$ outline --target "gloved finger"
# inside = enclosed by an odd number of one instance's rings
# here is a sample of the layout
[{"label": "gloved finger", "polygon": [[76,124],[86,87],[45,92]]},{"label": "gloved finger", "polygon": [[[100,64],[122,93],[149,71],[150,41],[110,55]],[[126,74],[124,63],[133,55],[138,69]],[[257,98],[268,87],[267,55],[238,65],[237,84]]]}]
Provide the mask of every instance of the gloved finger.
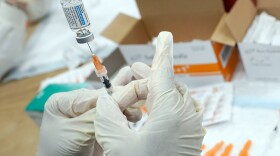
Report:
[{"label": "gloved finger", "polygon": [[140,79],[142,80],[137,80],[133,81],[127,85],[125,86],[123,86],[115,87],[114,92],[112,95],[113,99],[118,103],[121,110],[122,111],[123,111],[130,106],[134,104],[140,100],[145,100],[147,97],[148,91],[147,84],[148,80],[146,79]]},{"label": "gloved finger", "polygon": [[123,113],[127,118],[128,121],[136,123],[136,121],[137,123],[140,119],[141,121],[142,115],[141,107],[144,106],[146,101],[145,100],[141,100],[137,102],[130,106],[126,109],[123,112]]},{"label": "gloved finger", "polygon": [[[139,102],[133,104],[134,101],[132,101],[128,103],[121,104],[123,108],[124,107],[128,107],[126,106],[131,105],[123,112],[126,117],[127,117],[128,121],[132,122],[136,122],[140,120],[141,120],[142,116],[142,112],[141,112],[140,108],[143,104],[143,99],[141,103],[139,100]],[[147,65],[143,63],[139,62],[135,62],[137,63],[132,64],[131,68],[133,75],[134,79],[138,80],[142,79],[147,78],[151,75],[151,68]],[[141,96],[144,97],[148,93],[146,92]],[[147,91],[147,89],[144,90]],[[141,104],[139,105],[140,102]],[[144,99],[146,99],[145,97]],[[145,85],[146,87],[146,84]],[[128,87],[129,89],[129,86]]]},{"label": "gloved finger", "polygon": [[137,63],[132,64],[131,68],[128,66],[121,68],[117,75],[113,78],[112,83],[115,86],[122,86],[126,85],[133,80],[137,80],[149,77],[151,74],[151,68],[147,65],[143,63],[139,62],[135,62]]},{"label": "gloved finger", "polygon": [[151,74],[151,68],[147,65],[143,63],[139,62],[135,62],[137,63],[132,64],[131,69],[135,79],[137,80],[145,78],[148,78]]},{"label": "gloved finger", "polygon": [[97,141],[96,140],[94,145],[94,149],[93,153],[94,151],[93,156],[103,156],[103,150],[100,145],[99,145]]},{"label": "gloved finger", "polygon": [[118,149],[111,149],[114,147],[118,147],[117,144],[121,142],[122,141],[118,138],[121,137],[127,136],[132,134],[132,130],[129,129],[127,120],[125,116],[123,114],[118,105],[114,100],[112,97],[107,94],[104,94],[98,98],[96,110],[97,110],[96,114],[95,123],[94,123],[96,138],[103,149],[105,149],[104,153],[108,153],[109,152],[105,150],[107,149],[116,150]]},{"label": "gloved finger", "polygon": [[130,107],[126,109],[123,111],[123,113],[127,118],[128,121],[132,122],[136,122],[140,120],[141,120],[142,116],[142,113],[140,109],[138,108],[132,108]]},{"label": "gloved finger", "polygon": [[187,92],[188,94],[188,90],[187,86],[183,83],[179,81],[175,81],[175,85],[177,89],[182,96],[183,97]]},{"label": "gloved finger", "polygon": [[187,85],[179,81],[175,81],[175,84],[177,89],[184,99],[184,103],[186,103],[187,99],[192,99],[192,102],[191,103],[196,111],[197,112],[198,112],[202,111],[202,107],[197,101],[192,98],[188,91],[188,87],[186,86]]},{"label": "gloved finger", "polygon": [[200,103],[199,103],[194,99],[192,97],[193,101],[193,102],[196,112],[203,112],[203,108]]},{"label": "gloved finger", "polygon": [[48,100],[45,106],[45,111],[50,112],[48,113],[54,114],[65,117],[76,117],[84,113],[93,108],[95,108],[97,100],[99,95],[103,92],[105,93],[105,90],[95,90],[82,89],[78,90],[64,93],[58,93],[51,96]]},{"label": "gloved finger", "polygon": [[[95,108],[88,111],[77,117],[65,120],[65,122],[69,122],[70,123],[66,125],[70,125],[73,127],[65,127],[65,129],[71,129],[72,132],[76,133],[80,133],[82,134],[78,136],[84,136],[83,143],[84,144],[88,145],[89,144],[93,144],[92,140],[93,142],[95,139],[94,122],[94,121],[96,114],[96,108]],[[75,131],[77,132],[74,132]]]},{"label": "gloved finger", "polygon": [[[140,79],[138,72],[145,73],[145,72],[150,70],[148,66],[144,64],[144,67],[142,64],[138,65],[136,63],[135,70],[136,68],[136,73],[135,71],[133,72],[131,68],[128,66],[124,67],[120,70],[116,76],[112,81],[113,86],[124,86],[128,84],[130,82],[135,79]],[[142,116],[142,114],[140,110],[139,109],[135,109],[131,108],[123,111],[124,115],[126,116],[128,120],[132,122],[136,122],[140,120]],[[146,67],[148,67],[148,70],[145,70]],[[115,88],[114,90],[116,90]],[[142,77],[141,78],[142,80]]]},{"label": "gloved finger", "polygon": [[117,75],[115,76],[111,82],[113,86],[123,86],[127,84],[133,80],[133,74],[131,68],[128,66],[121,68]]}]

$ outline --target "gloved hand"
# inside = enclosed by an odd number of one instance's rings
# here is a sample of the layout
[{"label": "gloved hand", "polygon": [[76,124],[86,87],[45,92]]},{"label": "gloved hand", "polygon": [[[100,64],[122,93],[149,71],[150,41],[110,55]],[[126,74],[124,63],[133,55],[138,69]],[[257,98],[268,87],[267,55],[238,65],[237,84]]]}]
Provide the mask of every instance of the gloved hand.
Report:
[{"label": "gloved hand", "polygon": [[[146,99],[147,110],[150,117],[140,131],[136,132],[131,130],[128,126],[127,120],[120,110],[118,103],[115,98],[105,94],[98,98],[95,120],[96,139],[103,149],[106,156],[174,156],[181,155],[196,156],[200,155],[202,142],[205,132],[202,126],[202,111],[199,106],[190,96],[186,86],[175,82],[174,80],[173,67],[173,41],[172,34],[168,32],[163,32],[159,34],[156,52],[152,65],[151,76],[147,79],[145,79],[134,81],[126,86],[127,88],[126,92],[130,93],[134,93],[134,98],[127,98],[127,103],[134,103],[130,101]],[[134,87],[130,87],[131,83]]]},{"label": "gloved hand", "polygon": [[29,21],[34,22],[41,19],[50,13],[52,5],[55,2],[59,2],[55,0],[27,0],[28,3],[27,4],[26,10],[29,20]]},{"label": "gloved hand", "polygon": [[21,10],[10,5],[5,2],[0,2],[0,56],[0,80],[4,74],[17,65],[23,55],[22,51],[24,46],[24,41],[26,30],[26,24],[27,18],[25,13]]},{"label": "gloved hand", "polygon": [[46,0],[34,0],[30,1],[24,0],[7,0],[3,1],[1,0],[0,3],[0,61],[0,79],[11,69],[18,65],[18,63],[24,54],[23,52],[24,46],[24,41],[26,32],[26,28],[27,18],[33,21],[43,17],[48,13],[51,6],[52,1]]},{"label": "gloved hand", "polygon": [[7,3],[11,5],[20,9],[25,12],[28,16],[29,21],[34,22],[38,20],[39,20],[44,17],[50,12],[52,5],[54,1],[55,0],[5,0],[6,2]]},{"label": "gloved hand", "polygon": [[[99,90],[91,90],[83,89],[75,91],[66,93],[61,93],[53,95],[48,101],[45,106],[45,110],[41,127],[39,145],[37,153],[38,156],[76,156],[85,156],[92,155],[97,156],[102,155],[102,150],[98,144],[95,144],[94,127],[93,123],[95,116],[96,109],[95,108],[96,102],[100,94],[104,94],[107,92],[103,89]],[[123,67],[117,75],[112,82],[113,86],[124,85],[128,84],[131,81],[136,78],[133,73],[137,74],[139,71],[134,71],[129,67]],[[130,108],[124,113],[128,116],[128,120],[135,121],[139,120],[141,117],[141,113],[138,109]],[[124,103],[126,99],[115,97],[116,100],[120,103]],[[123,95],[118,93],[121,97]],[[126,98],[130,98],[129,96]],[[122,90],[118,89],[120,91]]]}]

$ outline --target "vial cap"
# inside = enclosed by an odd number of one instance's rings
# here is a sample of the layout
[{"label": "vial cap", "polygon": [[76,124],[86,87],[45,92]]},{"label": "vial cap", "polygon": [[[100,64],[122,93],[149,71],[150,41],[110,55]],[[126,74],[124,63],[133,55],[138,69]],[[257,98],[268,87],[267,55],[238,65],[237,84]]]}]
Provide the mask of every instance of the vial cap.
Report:
[{"label": "vial cap", "polygon": [[89,33],[83,34],[77,34],[76,38],[77,42],[81,44],[86,43],[87,43],[93,40],[94,38],[93,34],[90,32]]}]

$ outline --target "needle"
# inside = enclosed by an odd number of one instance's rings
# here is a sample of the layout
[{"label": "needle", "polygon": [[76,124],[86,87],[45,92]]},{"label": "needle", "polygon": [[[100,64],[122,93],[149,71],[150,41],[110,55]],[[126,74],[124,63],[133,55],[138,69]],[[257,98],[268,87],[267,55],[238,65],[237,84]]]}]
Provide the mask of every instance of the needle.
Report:
[{"label": "needle", "polygon": [[94,54],[88,42],[87,44],[92,54]]},{"label": "needle", "polygon": [[[275,126],[273,130],[269,136],[269,137],[266,142],[265,145],[265,147],[262,153],[262,156],[268,155],[267,154],[268,151],[271,147],[272,145],[273,147],[272,143],[274,140],[278,132],[278,129],[280,125],[280,115],[278,121],[278,122],[276,126]],[[280,114],[280,109],[279,111],[279,116]]]}]

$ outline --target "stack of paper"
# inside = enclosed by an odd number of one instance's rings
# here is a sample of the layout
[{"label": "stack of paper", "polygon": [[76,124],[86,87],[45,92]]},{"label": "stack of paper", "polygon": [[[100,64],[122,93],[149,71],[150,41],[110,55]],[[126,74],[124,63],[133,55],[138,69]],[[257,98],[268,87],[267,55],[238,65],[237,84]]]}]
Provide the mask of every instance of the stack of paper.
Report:
[{"label": "stack of paper", "polygon": [[68,71],[53,77],[46,79],[45,80],[41,82],[40,89],[41,90],[42,90],[46,87],[51,84],[58,84],[75,83],[81,83],[85,82],[92,72],[94,72],[94,68],[92,63],[90,63],[83,65],[84,66],[78,68],[74,70],[70,70]]},{"label": "stack of paper", "polygon": [[253,23],[247,32],[243,40],[244,43],[255,43],[271,45],[276,46],[280,46],[280,21],[278,20],[274,17],[270,15],[265,12],[262,12],[258,17],[257,15]]},{"label": "stack of paper", "polygon": [[202,105],[204,113],[203,121],[203,125],[206,126],[215,124],[228,121],[231,119],[232,110],[233,96],[233,85],[230,83],[221,83],[223,84],[219,84],[201,88],[193,89],[189,91],[191,95],[196,101]]}]

